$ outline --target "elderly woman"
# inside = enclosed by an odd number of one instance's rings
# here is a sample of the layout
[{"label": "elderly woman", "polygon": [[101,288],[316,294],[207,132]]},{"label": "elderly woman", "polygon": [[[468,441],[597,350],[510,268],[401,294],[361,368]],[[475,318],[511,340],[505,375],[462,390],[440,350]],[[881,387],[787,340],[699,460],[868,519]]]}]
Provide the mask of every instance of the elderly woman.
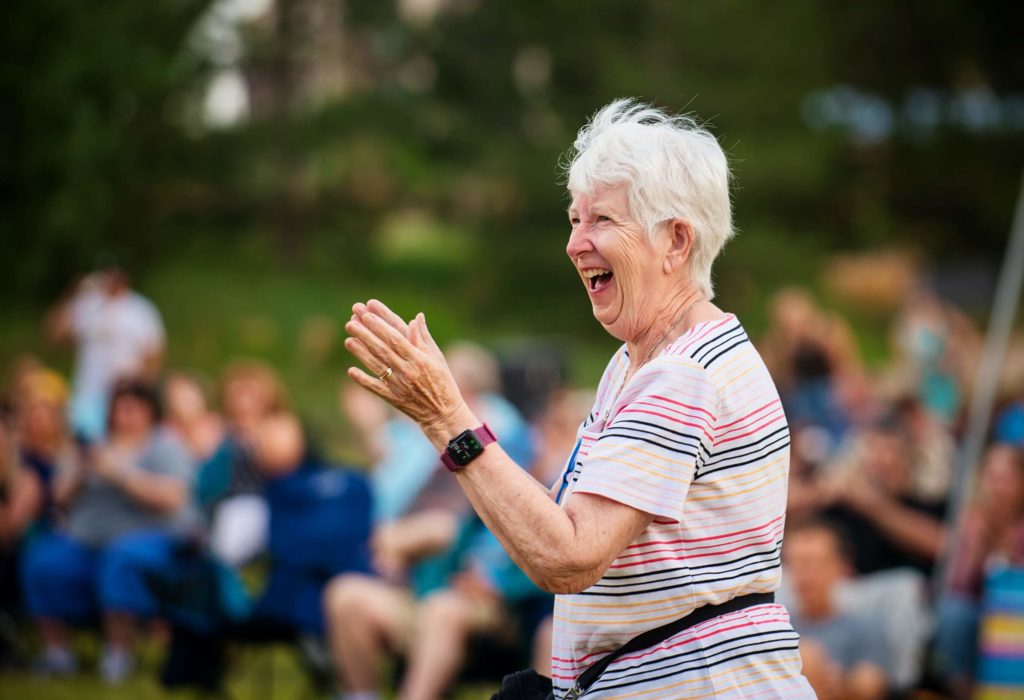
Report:
[{"label": "elderly woman", "polygon": [[624,343],[608,365],[564,473],[549,491],[515,465],[462,399],[421,313],[408,324],[378,301],[355,305],[346,346],[373,374],[350,368],[349,377],[414,418],[448,464],[478,513],[521,568],[541,587],[556,594],[552,671],[555,697],[577,697],[591,679],[580,675],[637,636],[676,620],[675,633],[615,659],[584,692],[587,698],[797,698],[814,696],[800,670],[797,639],[784,608],[772,602],[779,580],[788,466],[788,430],[775,386],[738,319],[712,305],[711,264],[732,232],[726,157],[714,137],[691,121],[626,100],[603,108],[579,134],[568,172],[570,238],[566,249],[603,328]]}]

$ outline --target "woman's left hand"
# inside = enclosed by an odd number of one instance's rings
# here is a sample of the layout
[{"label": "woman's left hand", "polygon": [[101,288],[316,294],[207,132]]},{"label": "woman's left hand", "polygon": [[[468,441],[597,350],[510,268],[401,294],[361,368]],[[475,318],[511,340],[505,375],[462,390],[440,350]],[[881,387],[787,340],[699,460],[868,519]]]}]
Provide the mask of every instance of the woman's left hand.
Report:
[{"label": "woman's left hand", "polygon": [[430,439],[445,442],[454,435],[443,436],[446,424],[459,424],[459,420],[468,410],[442,352],[431,336],[422,313],[407,323],[380,301],[372,300],[365,304],[354,304],[352,318],[345,327],[350,336],[345,341],[345,346],[373,375],[351,366],[347,373],[352,380],[380,397],[418,423]]}]

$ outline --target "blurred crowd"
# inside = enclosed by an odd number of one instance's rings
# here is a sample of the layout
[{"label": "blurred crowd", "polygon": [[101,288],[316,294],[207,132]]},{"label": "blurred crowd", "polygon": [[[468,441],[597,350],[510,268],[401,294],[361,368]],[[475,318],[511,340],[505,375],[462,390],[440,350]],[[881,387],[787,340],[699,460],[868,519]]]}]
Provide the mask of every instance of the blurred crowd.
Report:
[{"label": "blurred crowd", "polygon": [[[985,451],[974,471],[965,514],[951,514],[955,471],[966,422],[966,402],[980,355],[981,336],[964,313],[926,289],[914,290],[892,322],[890,365],[870,372],[863,366],[852,331],[841,317],[824,309],[804,290],[787,289],[773,298],[770,328],[759,345],[779,389],[791,428],[791,464],[782,596],[801,635],[805,671],[821,698],[883,698],[927,688],[949,697],[969,697],[987,683],[1024,690],[1022,636],[1008,640],[998,633],[980,634],[985,618],[1001,615],[1023,629],[1024,606],[996,609],[989,601],[1010,592],[1023,593],[1017,573],[1024,562],[1024,384],[1004,386]],[[1019,669],[1006,674],[1005,661]]]},{"label": "blurred crowd", "polygon": [[[156,306],[131,288],[126,273],[112,265],[79,281],[46,319],[50,335],[75,347],[71,382],[29,356],[11,366],[0,407],[0,653],[5,664],[20,663],[31,631],[32,670],[45,676],[80,673],[74,630],[95,630],[103,641],[97,670],[107,682],[120,683],[135,671],[139,637],[167,647],[164,683],[220,683],[214,659],[233,640],[286,639],[322,649],[331,680],[354,696],[370,700],[391,682],[405,699],[436,699],[475,666],[499,674],[530,663],[542,673],[549,671],[551,598],[531,584],[484,526],[415,425],[366,392],[344,382],[339,389],[339,411],[354,429],[366,465],[339,465],[326,460],[290,405],[287,390],[273,368],[256,360],[237,360],[224,368],[215,387],[196,375],[164,366],[165,330]],[[758,344],[781,393],[790,425],[791,469],[782,597],[801,636],[805,672],[822,698],[898,698],[928,687],[943,696],[964,697],[999,674],[1006,646],[984,621],[997,613],[1024,619],[1024,609],[1004,610],[993,602],[1024,593],[1024,384],[1004,390],[962,519],[948,526],[956,460],[965,422],[965,405],[979,354],[980,335],[965,315],[926,289],[912,293],[892,323],[892,362],[881,370],[865,368],[851,327],[802,289],[787,289],[773,298],[770,325]],[[557,480],[592,400],[586,392],[551,386],[540,402],[518,408],[503,395],[499,362],[477,344],[455,343],[445,351],[464,397],[497,435],[511,457],[545,484]]]}]

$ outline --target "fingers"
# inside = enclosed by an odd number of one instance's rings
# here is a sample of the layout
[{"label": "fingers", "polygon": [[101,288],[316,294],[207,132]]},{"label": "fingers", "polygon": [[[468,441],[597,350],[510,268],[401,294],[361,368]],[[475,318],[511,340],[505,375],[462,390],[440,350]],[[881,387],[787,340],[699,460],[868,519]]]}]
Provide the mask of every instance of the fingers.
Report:
[{"label": "fingers", "polygon": [[426,323],[425,316],[422,312],[416,315],[414,322],[416,328],[416,332],[421,341],[420,346],[428,349],[438,355],[444,355],[434,340]]},{"label": "fingers", "polygon": [[386,399],[388,398],[386,384],[375,377],[372,377],[362,370],[355,367],[351,367],[346,371],[349,378],[364,388],[381,397]]},{"label": "fingers", "polygon": [[357,360],[365,367],[378,376],[384,372],[387,367],[386,360],[382,359],[382,352],[375,352],[364,342],[360,338],[354,337],[345,338],[344,344],[345,348],[356,357]]},{"label": "fingers", "polygon": [[[345,328],[351,337],[345,340],[345,346],[368,368],[378,374],[382,372],[389,366],[395,367],[400,364],[404,364],[404,355],[395,350],[392,337],[386,343],[380,336],[382,327],[386,326],[385,322],[378,320],[374,325],[372,313],[363,316],[366,322],[353,319],[346,324]],[[397,332],[387,326],[388,331],[397,336]],[[359,344],[348,342],[353,339],[359,341]],[[367,324],[373,324],[373,328]]]},{"label": "fingers", "polygon": [[[376,299],[372,299],[363,307],[381,318],[393,328],[404,336],[408,337],[409,326],[402,318],[383,303]],[[355,306],[364,306],[358,304]]]},{"label": "fingers", "polygon": [[407,359],[412,356],[413,348],[407,333],[398,331],[384,319],[374,313],[369,313],[363,316],[362,321],[369,329],[377,335],[379,339],[390,347],[398,357]]}]

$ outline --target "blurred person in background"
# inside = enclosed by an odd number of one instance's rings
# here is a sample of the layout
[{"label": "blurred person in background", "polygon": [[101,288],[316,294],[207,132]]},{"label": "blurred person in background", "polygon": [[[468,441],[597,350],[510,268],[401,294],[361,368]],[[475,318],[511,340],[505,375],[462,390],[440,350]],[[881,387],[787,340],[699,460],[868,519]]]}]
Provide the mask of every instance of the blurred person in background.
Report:
[{"label": "blurred person in background", "polygon": [[986,574],[995,567],[1024,566],[1024,452],[1011,445],[998,443],[989,447],[984,454],[973,501],[966,512],[954,537],[950,538],[951,551],[946,592],[937,605],[936,654],[939,667],[957,698],[969,698],[978,650],[978,629]]},{"label": "blurred person in background", "polygon": [[1024,449],[1024,391],[1017,398],[1007,403],[998,414],[995,431],[997,439]]},{"label": "blurred person in background", "polygon": [[1024,450],[1024,335],[1021,335],[1009,348],[1001,391],[1002,397],[995,415],[994,428],[994,440],[1014,445]]},{"label": "blurred person in background", "polygon": [[[325,596],[325,608],[333,656],[346,696],[352,698],[378,698],[382,663],[387,655],[396,653],[406,657],[407,665],[398,695],[407,700],[439,700],[450,687],[466,660],[471,636],[482,634],[495,636],[511,646],[519,634],[532,636],[539,620],[539,616],[519,618],[520,607],[544,596],[517,566],[475,514],[469,513],[460,521],[453,541],[432,569],[433,586],[415,591],[364,576],[346,575],[333,581]],[[550,642],[533,656],[550,655]],[[550,666],[549,657],[542,667]]]},{"label": "blurred person in background", "polygon": [[79,456],[68,434],[65,413],[67,394],[66,382],[56,372],[35,364],[19,377],[15,401],[0,408],[0,471],[0,557],[3,563],[0,578],[0,610],[9,622],[21,618],[23,595],[19,588],[22,553],[32,537],[50,531],[57,525],[58,515],[53,493],[53,482],[56,474],[67,469]]},{"label": "blurred person in background", "polygon": [[903,432],[906,436],[912,452],[911,458],[913,465],[910,488],[910,493],[916,498],[925,502],[944,501],[949,494],[952,484],[956,446],[954,438],[948,427],[931,412],[917,396],[905,395],[895,401],[893,410]]},{"label": "blurred person in background", "polygon": [[199,504],[211,514],[210,545],[215,555],[229,567],[238,568],[252,560],[265,549],[269,524],[269,512],[264,493],[264,480],[255,462],[253,452],[258,436],[259,425],[269,415],[284,410],[286,403],[286,392],[276,371],[266,363],[254,360],[237,360],[226,368],[221,379],[221,400],[226,426],[226,434],[214,453],[200,466],[197,487]]},{"label": "blurred person in background", "polygon": [[[388,652],[408,655],[408,667],[400,690],[402,698],[439,698],[454,678],[465,659],[466,645],[471,633],[500,632],[514,621],[510,606],[539,593],[470,510],[467,499],[439,461],[436,450],[420,434],[414,445],[425,443],[431,457],[429,466],[404,464],[400,453],[384,460],[374,473],[375,494],[381,494],[385,502],[409,504],[397,517],[379,522],[373,537],[374,566],[380,577],[345,575],[333,580],[324,595],[329,640],[336,670],[346,692],[355,697],[378,697],[381,665]],[[533,455],[528,426],[515,408],[498,393],[500,386],[497,363],[482,346],[460,341],[445,349],[452,372],[467,401],[486,418],[508,449],[528,465]],[[400,490],[398,497],[386,494],[388,490]],[[393,417],[394,421],[408,422],[405,417]],[[386,450],[392,446],[379,442]]]},{"label": "blurred person in background", "polygon": [[947,425],[951,425],[956,419],[973,376],[980,343],[978,333],[972,322],[959,310],[943,301],[933,290],[921,284],[906,299],[906,303],[893,323],[892,342],[900,371],[913,378],[916,392],[925,408]]},{"label": "blurred person in background", "polygon": [[795,426],[814,425],[825,429],[832,439],[833,447],[840,442],[860,406],[866,380],[853,335],[846,321],[835,314],[828,314],[819,307],[808,291],[800,288],[786,288],[777,293],[772,300],[771,325],[759,344],[773,378],[778,386],[790,423]]},{"label": "blurred person in background", "polygon": [[56,524],[58,515],[54,498],[53,486],[56,475],[68,470],[78,460],[78,452],[68,430],[66,414],[67,386],[63,378],[52,370],[40,367],[30,372],[23,378],[15,404],[16,419],[15,432],[18,456],[22,467],[19,490],[20,495],[11,502],[13,520],[8,523],[17,537],[31,528],[47,531]]},{"label": "blurred person in background", "polygon": [[163,384],[163,397],[165,409],[165,424],[174,431],[187,447],[195,460],[200,464],[211,458],[225,438],[225,428],[223,419],[208,407],[206,397],[202,386],[196,377],[184,372],[177,371],[168,375]]},{"label": "blurred person in background", "polygon": [[833,440],[826,430],[817,426],[791,426],[790,465],[790,477],[788,486],[787,509],[787,526],[798,524],[804,520],[816,518],[827,503],[827,495],[823,485],[825,481],[823,474],[829,455],[833,448]]},{"label": "blurred person in background", "polygon": [[535,459],[529,470],[541,484],[552,484],[557,480],[565,466],[566,457],[572,452],[579,427],[586,419],[592,404],[593,391],[564,388],[552,392],[541,411],[533,421],[532,426]]},{"label": "blurred person in background", "polygon": [[304,635],[319,639],[324,633],[322,598],[324,587],[332,577],[345,572],[368,572],[370,568],[369,542],[372,518],[372,502],[369,484],[362,474],[322,462],[310,454],[302,427],[296,415],[279,410],[260,421],[253,447],[254,462],[265,482],[265,491],[270,513],[268,545],[269,567],[266,585],[253,610],[253,620],[263,626],[272,625],[287,635]]},{"label": "blurred person in background", "polygon": [[882,626],[869,609],[855,615],[841,612],[837,606],[837,587],[853,573],[850,543],[835,526],[824,520],[812,520],[788,529],[783,550],[784,571],[793,589],[795,600],[790,610],[793,627],[801,636],[800,645],[804,671],[821,700],[881,700],[887,693],[890,655]]},{"label": "blurred person in background", "polygon": [[[344,382],[339,390],[339,405],[343,414],[354,429],[356,439],[371,465],[369,473],[374,493],[374,519],[382,523],[392,522],[406,513],[431,479],[438,465],[437,455],[430,444],[424,438],[414,423],[392,409],[384,402],[349,382]],[[465,509],[465,504],[460,502],[458,510]]]},{"label": "blurred person in background", "polygon": [[853,539],[855,568],[859,573],[866,574],[899,567],[909,567],[929,576],[944,540],[943,518],[946,506],[945,493],[940,498],[922,499],[913,492],[915,466],[913,446],[897,419],[888,416],[863,429],[842,462],[821,476],[818,491],[823,514],[843,527]]},{"label": "blurred person in background", "polygon": [[66,527],[35,539],[27,549],[22,574],[28,609],[36,620],[45,647],[37,669],[46,675],[65,675],[76,671],[77,663],[70,646],[69,625],[88,621],[99,611],[103,615],[105,643],[100,668],[102,676],[109,682],[120,682],[134,670],[134,646],[137,622],[158,612],[156,604],[146,582],[174,565],[173,551],[179,536],[196,528],[197,521],[190,503],[190,486],[194,469],[185,447],[171,434],[158,428],[161,407],[153,386],[141,380],[120,380],[112,389],[106,439],[91,448],[71,469],[56,475],[55,498],[68,512]]},{"label": "blurred person in background", "polygon": [[149,300],[131,288],[129,275],[117,265],[112,263],[86,277],[76,284],[69,297],[57,305],[47,318],[51,338],[60,342],[73,342],[77,348],[70,411],[72,428],[76,435],[88,442],[97,441],[104,436],[108,402],[112,386],[121,377],[140,377],[154,382],[162,364],[165,345],[165,330],[159,312]]}]

